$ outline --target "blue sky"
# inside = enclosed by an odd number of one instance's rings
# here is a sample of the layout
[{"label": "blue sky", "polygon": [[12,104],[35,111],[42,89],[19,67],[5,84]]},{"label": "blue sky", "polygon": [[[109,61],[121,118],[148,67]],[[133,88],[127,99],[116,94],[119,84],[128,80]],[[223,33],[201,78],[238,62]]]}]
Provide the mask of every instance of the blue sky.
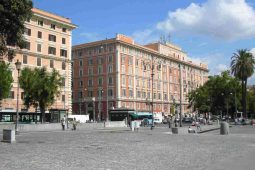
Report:
[{"label": "blue sky", "polygon": [[[89,42],[102,39],[115,37],[116,33],[121,33],[133,37],[137,43],[144,44],[150,42],[159,40],[160,35],[171,35],[171,42],[181,46],[187,53],[190,58],[197,62],[204,62],[208,63],[211,75],[218,74],[222,71],[229,68],[231,57],[236,50],[244,48],[249,49],[255,54],[255,0],[71,0],[33,0],[35,7],[63,16],[70,18],[74,24],[78,25],[77,29],[73,31],[73,45],[77,44]],[[250,84],[255,84],[255,75],[249,80]]]}]

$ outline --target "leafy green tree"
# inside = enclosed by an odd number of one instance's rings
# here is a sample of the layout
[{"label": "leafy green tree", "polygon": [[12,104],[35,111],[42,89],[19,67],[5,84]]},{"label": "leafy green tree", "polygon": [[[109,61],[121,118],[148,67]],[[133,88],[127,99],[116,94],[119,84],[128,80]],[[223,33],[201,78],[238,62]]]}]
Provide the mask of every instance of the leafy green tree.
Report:
[{"label": "leafy green tree", "polygon": [[248,89],[250,90],[247,92],[247,114],[249,114],[249,117],[254,118],[255,118],[255,90],[254,86]]},{"label": "leafy green tree", "polygon": [[15,54],[13,49],[8,46],[16,47],[20,47],[20,48],[24,47],[24,43],[23,34],[25,28],[24,26],[24,22],[32,16],[32,12],[31,10],[33,5],[31,0],[1,0],[0,3],[0,52],[0,56],[7,56],[9,60],[12,60]]},{"label": "leafy green tree", "polygon": [[13,78],[12,77],[12,72],[9,67],[9,64],[4,63],[6,62],[0,61],[0,107],[1,105],[1,101],[5,98],[7,98],[12,87]]},{"label": "leafy green tree", "polygon": [[222,75],[210,76],[209,79],[204,85],[193,91],[192,91],[188,94],[188,98],[190,103],[190,107],[193,107],[199,111],[199,113],[203,113],[210,112],[215,115],[219,115],[223,112],[228,113],[226,112],[232,113],[232,117],[235,110],[235,106],[238,106],[238,98],[240,91],[240,84],[238,80],[230,76],[230,72],[226,71],[221,74]]},{"label": "leafy green tree", "polygon": [[255,62],[253,55],[245,49],[241,49],[236,51],[238,52],[234,54],[231,59],[232,59],[231,64],[231,71],[233,75],[241,81],[242,87],[242,104],[244,116],[248,117],[247,116],[246,111],[246,107],[247,83],[247,79],[252,76],[254,72],[254,68]]},{"label": "leafy green tree", "polygon": [[44,67],[42,68],[36,68],[33,70],[29,68],[26,68],[22,70],[20,80],[20,85],[21,87],[24,91],[24,104],[28,107],[33,106],[36,108],[39,106],[41,114],[42,114],[42,120],[41,118],[42,124],[45,120],[45,113],[46,109],[54,103],[56,98],[60,93],[60,88],[62,85],[62,78],[59,73],[54,68],[52,72],[47,72],[46,68]]}]

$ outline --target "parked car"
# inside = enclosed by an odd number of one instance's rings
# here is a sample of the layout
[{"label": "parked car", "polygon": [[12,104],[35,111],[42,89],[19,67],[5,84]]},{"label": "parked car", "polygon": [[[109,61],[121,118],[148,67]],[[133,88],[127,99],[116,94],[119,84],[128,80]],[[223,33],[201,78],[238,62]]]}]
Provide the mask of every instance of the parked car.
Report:
[{"label": "parked car", "polygon": [[193,121],[194,120],[190,117],[184,117],[183,120],[184,123],[192,123]]}]

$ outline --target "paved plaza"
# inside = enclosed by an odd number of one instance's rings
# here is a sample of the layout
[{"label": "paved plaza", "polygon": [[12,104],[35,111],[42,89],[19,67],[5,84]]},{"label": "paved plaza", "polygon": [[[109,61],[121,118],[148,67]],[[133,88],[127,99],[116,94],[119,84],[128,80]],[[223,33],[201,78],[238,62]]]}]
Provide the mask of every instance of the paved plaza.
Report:
[{"label": "paved plaza", "polygon": [[0,142],[0,169],[6,170],[41,169],[52,169],[56,170],[61,169],[76,170],[80,169],[97,170],[126,170],[143,169],[162,170],[166,169],[171,170],[207,170],[220,169],[224,170],[231,169],[254,169],[255,165],[254,159],[255,153],[255,128],[248,126],[231,127],[231,134],[225,136],[219,135],[219,130],[201,134],[184,134],[175,135],[168,133],[171,131],[166,127],[157,127],[152,131],[148,128],[142,128],[137,132],[132,132],[126,128],[105,129],[101,128],[85,130],[81,129],[74,131],[69,130],[65,131],[60,130],[39,132],[24,132],[16,136],[16,143],[12,144]]}]

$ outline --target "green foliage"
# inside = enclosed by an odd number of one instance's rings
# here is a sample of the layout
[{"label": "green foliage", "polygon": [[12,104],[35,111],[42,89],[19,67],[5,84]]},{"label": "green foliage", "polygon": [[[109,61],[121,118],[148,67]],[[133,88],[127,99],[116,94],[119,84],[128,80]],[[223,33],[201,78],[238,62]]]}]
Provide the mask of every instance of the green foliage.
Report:
[{"label": "green foliage", "polygon": [[55,97],[59,95],[60,93],[60,88],[62,85],[62,78],[59,73],[54,68],[51,73],[47,72],[45,67],[41,68],[36,68],[34,69],[26,68],[22,70],[20,80],[20,85],[21,87],[24,91],[24,103],[27,107],[34,106],[36,109],[39,105],[42,116],[42,121],[44,121],[45,115],[45,110],[55,102]]},{"label": "green foliage", "polygon": [[[190,107],[194,107],[196,109],[201,113],[211,112],[212,114],[217,115],[221,114],[221,112],[227,113],[227,109],[232,115],[235,111],[235,102],[238,108],[240,102],[238,99],[240,95],[241,90],[240,89],[240,84],[238,80],[230,76],[230,74],[227,70],[220,75],[212,76],[210,76],[209,79],[204,85],[193,91],[188,94],[188,98],[190,103]],[[236,99],[235,101],[235,97],[236,95]]]},{"label": "green foliage", "polygon": [[13,78],[12,77],[12,72],[9,67],[9,64],[4,63],[6,62],[0,61],[0,106],[1,104],[1,100],[8,97],[10,91],[12,87]]},{"label": "green foliage", "polygon": [[231,71],[233,75],[241,81],[242,85],[242,104],[244,116],[248,116],[246,114],[246,106],[247,98],[246,100],[247,92],[247,79],[252,76],[254,72],[254,68],[255,62],[253,55],[246,49],[239,49],[236,54],[235,52],[234,54],[231,59],[232,59],[231,64]]},{"label": "green foliage", "polygon": [[14,52],[15,51],[10,48],[7,47],[9,46],[17,46],[21,48],[24,47],[23,33],[24,31],[24,22],[32,16],[32,12],[31,10],[33,5],[31,0],[1,0],[0,3],[0,55],[3,56],[8,56],[8,60],[12,60],[15,54]]}]

